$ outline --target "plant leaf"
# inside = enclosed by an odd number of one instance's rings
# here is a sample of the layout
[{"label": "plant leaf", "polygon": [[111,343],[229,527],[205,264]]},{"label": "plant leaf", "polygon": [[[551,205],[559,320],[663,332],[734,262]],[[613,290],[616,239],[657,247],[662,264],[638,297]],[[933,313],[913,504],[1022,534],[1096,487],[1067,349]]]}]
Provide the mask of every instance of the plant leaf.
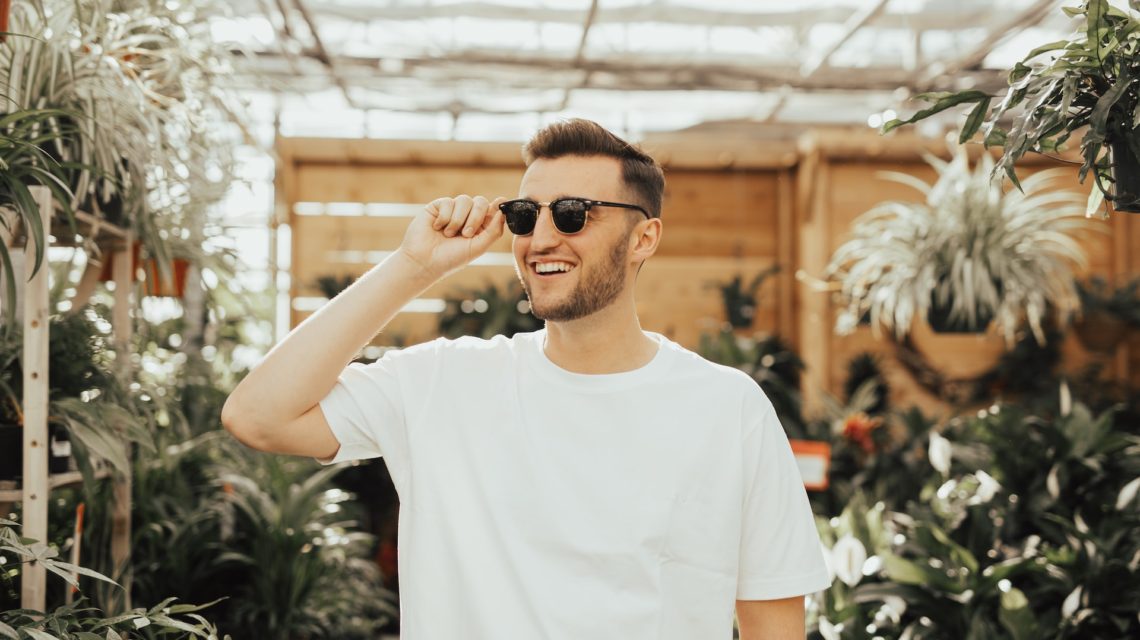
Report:
[{"label": "plant leaf", "polygon": [[972,138],[982,125],[988,112],[993,97],[987,96],[976,105],[967,118],[963,126],[958,140],[959,144],[963,144]]},{"label": "plant leaf", "polygon": [[889,121],[882,126],[881,132],[885,134],[896,128],[905,124],[911,124],[946,110],[962,104],[978,102],[990,98],[990,94],[977,90],[968,90],[955,93],[937,92],[920,94],[914,98],[935,103],[930,107],[919,111],[906,120],[894,119]]}]

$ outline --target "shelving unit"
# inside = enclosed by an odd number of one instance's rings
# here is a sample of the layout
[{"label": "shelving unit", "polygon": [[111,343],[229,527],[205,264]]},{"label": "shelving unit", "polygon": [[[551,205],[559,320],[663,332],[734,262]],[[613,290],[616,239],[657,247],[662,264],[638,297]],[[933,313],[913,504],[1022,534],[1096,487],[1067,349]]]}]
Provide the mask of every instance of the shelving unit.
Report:
[{"label": "shelving unit", "polygon": [[[50,309],[49,304],[49,270],[46,264],[48,249],[45,245],[45,263],[29,280],[19,265],[29,266],[21,248],[13,251],[13,263],[18,282],[17,300],[13,301],[17,317],[23,323],[23,486],[17,489],[0,490],[0,503],[22,501],[23,511],[22,535],[40,541],[47,541],[49,497],[53,489],[83,482],[80,472],[50,474],[48,466],[49,346]],[[86,214],[78,214],[76,220],[85,227],[85,239],[95,242],[114,256],[113,271],[115,304],[112,321],[114,342],[121,376],[129,376],[129,340],[131,333],[131,259],[132,233]],[[96,472],[99,478],[113,477],[113,500],[111,557],[117,568],[125,566],[129,556],[131,480],[129,473],[113,474],[108,466]],[[33,561],[25,567],[22,577],[21,606],[42,611],[46,598],[46,569]],[[45,243],[50,245],[54,207],[50,190],[45,187],[32,187],[31,191],[39,207]],[[98,273],[90,263],[77,291],[76,300],[83,304],[98,280]],[[125,606],[130,607],[129,580],[125,578],[119,582],[127,589]]]}]

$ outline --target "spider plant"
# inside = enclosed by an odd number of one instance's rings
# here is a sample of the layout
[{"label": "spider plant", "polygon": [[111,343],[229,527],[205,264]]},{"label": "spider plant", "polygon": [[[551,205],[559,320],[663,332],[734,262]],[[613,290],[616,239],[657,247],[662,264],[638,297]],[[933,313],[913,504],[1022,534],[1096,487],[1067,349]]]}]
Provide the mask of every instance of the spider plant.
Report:
[{"label": "spider plant", "polygon": [[[241,124],[227,94],[219,88],[219,78],[228,73],[229,50],[210,36],[208,19],[222,7],[212,2],[188,3],[154,0],[94,0],[86,2],[39,0],[13,6],[10,27],[15,35],[0,44],[0,119],[22,112],[35,112],[39,120],[22,129],[0,127],[0,147],[19,148],[36,159],[34,181],[53,184],[64,210],[83,209],[121,225],[132,227],[150,255],[163,267],[170,262],[165,239],[178,236],[212,204],[220,200],[232,178],[231,164]],[[7,188],[17,196],[7,198],[31,222],[36,214],[19,186]],[[4,182],[28,182],[19,174],[12,174]]]},{"label": "spider plant", "polygon": [[[0,221],[10,235],[18,226],[31,232],[23,239],[25,248],[31,248],[34,254],[31,275],[38,271],[43,262],[44,250],[43,224],[38,205],[34,200],[29,187],[33,185],[48,186],[57,201],[70,202],[72,195],[67,185],[57,176],[61,164],[44,149],[52,141],[68,132],[52,126],[53,120],[66,116],[67,112],[55,109],[30,109],[0,115]],[[16,300],[16,283],[7,242],[0,242],[0,271],[4,271],[5,300]],[[15,321],[15,307],[10,303],[4,311],[9,324]],[[16,218],[4,215],[5,211],[13,212]]]},{"label": "spider plant", "polygon": [[1016,330],[1025,319],[1039,342],[1045,341],[1041,320],[1051,308],[1062,319],[1080,306],[1073,282],[1072,264],[1085,265],[1085,254],[1071,233],[1087,226],[1080,198],[1071,192],[1048,189],[1057,171],[1044,171],[1024,179],[1021,190],[1006,191],[992,175],[993,161],[986,153],[972,170],[964,148],[960,146],[949,162],[928,156],[927,160],[939,173],[933,185],[905,173],[885,173],[886,178],[914,188],[926,198],[920,202],[885,201],[856,219],[849,238],[833,255],[826,276],[836,284],[844,306],[837,320],[837,333],[849,333],[867,314],[876,332],[881,324],[900,338],[906,336],[915,320],[927,320],[936,331],[980,331],[996,320],[1008,343],[1013,343]]}]

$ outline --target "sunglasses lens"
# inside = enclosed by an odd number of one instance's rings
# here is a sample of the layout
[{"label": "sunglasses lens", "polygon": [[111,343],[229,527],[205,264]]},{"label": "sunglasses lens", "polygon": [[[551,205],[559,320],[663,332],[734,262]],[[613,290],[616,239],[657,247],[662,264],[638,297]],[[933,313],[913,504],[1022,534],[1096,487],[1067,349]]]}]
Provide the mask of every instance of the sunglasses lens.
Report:
[{"label": "sunglasses lens", "polygon": [[563,199],[555,202],[551,205],[552,215],[555,226],[561,233],[572,234],[581,231],[586,222],[588,207],[584,201],[577,199]]},{"label": "sunglasses lens", "polygon": [[516,235],[528,235],[534,230],[539,208],[537,203],[526,201],[511,201],[502,204],[501,209],[504,213],[506,223],[510,231]]}]

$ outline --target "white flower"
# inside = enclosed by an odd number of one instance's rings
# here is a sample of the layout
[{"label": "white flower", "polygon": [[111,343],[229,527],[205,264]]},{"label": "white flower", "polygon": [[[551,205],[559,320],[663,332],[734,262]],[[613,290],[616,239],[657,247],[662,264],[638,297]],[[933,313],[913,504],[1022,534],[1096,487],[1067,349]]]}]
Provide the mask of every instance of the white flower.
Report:
[{"label": "white flower", "polygon": [[993,499],[997,492],[1001,489],[1001,485],[991,476],[984,471],[978,470],[974,475],[979,483],[975,496],[977,503],[986,503]]},{"label": "white flower", "polygon": [[1140,476],[1130,482],[1122,488],[1119,494],[1115,505],[1117,510],[1123,510],[1136,496],[1140,488]]},{"label": "white flower", "polygon": [[952,447],[950,441],[938,434],[932,432],[930,436],[928,452],[929,459],[932,466],[943,475],[949,474],[952,458]]},{"label": "white flower", "polygon": [[826,640],[841,640],[841,637],[836,625],[831,624],[826,618],[821,616],[819,619],[819,631],[822,637]]},{"label": "white flower", "polygon": [[1081,586],[1078,586],[1067,596],[1062,606],[1062,613],[1063,619],[1070,619],[1079,608],[1082,594],[1082,590]]},{"label": "white flower", "polygon": [[853,587],[859,583],[863,576],[862,570],[867,558],[867,553],[863,544],[856,538],[850,534],[846,534],[837,541],[831,551],[832,566],[837,577],[846,584]]}]

